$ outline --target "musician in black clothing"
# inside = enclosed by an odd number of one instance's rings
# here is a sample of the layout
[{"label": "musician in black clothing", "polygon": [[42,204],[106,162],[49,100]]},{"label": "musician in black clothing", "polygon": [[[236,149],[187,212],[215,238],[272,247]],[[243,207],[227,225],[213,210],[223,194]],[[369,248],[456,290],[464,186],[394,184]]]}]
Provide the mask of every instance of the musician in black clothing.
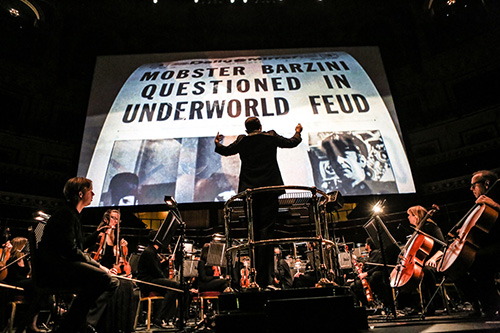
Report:
[{"label": "musician in black clothing", "polygon": [[[164,274],[164,270],[168,267],[169,262],[163,257],[161,257],[158,251],[160,247],[156,244],[154,244],[152,240],[156,232],[152,231],[150,235],[150,241],[148,245],[141,255],[138,262],[138,268],[137,279],[147,282],[172,288],[180,289],[180,284],[174,280],[170,279]],[[164,299],[159,310],[155,309],[152,322],[156,325],[166,328],[169,324],[169,321],[173,321],[175,319],[176,311],[176,303],[177,293],[176,291],[153,286],[146,284],[141,284],[140,287],[142,293],[146,295],[151,292],[155,292],[164,295]]]},{"label": "musician in black clothing", "polygon": [[281,248],[275,246],[274,253],[275,253],[274,260],[274,272],[273,276],[274,280],[274,286],[283,289],[288,289],[292,288],[292,284],[293,282],[290,267],[287,261],[283,257]]},{"label": "musician in black clothing", "polygon": [[[426,235],[430,236],[433,242],[433,245],[431,250],[424,261],[422,282],[421,285],[421,291],[424,304],[427,308],[427,312],[426,315],[433,315],[435,311],[435,301],[428,303],[436,290],[437,277],[442,275],[436,271],[437,260],[441,256],[443,247],[444,239],[441,229],[429,216],[419,230]],[[411,206],[407,211],[409,223],[416,228],[428,213],[428,210],[421,206]]]},{"label": "musician in black clothing", "polygon": [[219,272],[217,275],[212,265],[207,267],[207,260],[210,243],[206,243],[202,248],[198,265],[198,288],[200,292],[209,291],[216,291],[223,292],[229,285],[229,281],[223,278],[222,274]]},{"label": "musician in black clothing", "polygon": [[102,220],[97,229],[100,233],[98,238],[99,242],[97,245],[97,251],[101,250],[98,254],[100,264],[110,269],[117,263],[117,256],[120,252],[118,250],[118,246],[125,247],[129,244],[124,238],[116,239],[119,231],[121,220],[120,221],[121,214],[119,209],[108,209],[103,215]]},{"label": "musician in black clothing", "polygon": [[495,222],[487,235],[478,248],[472,265],[464,277],[454,282],[464,293],[466,298],[473,302],[475,313],[478,315],[483,314],[486,319],[499,319],[500,299],[497,288],[495,284],[495,275],[500,269],[500,242],[498,241],[500,236],[500,223],[498,220],[498,215],[500,211],[499,196],[499,183],[492,190],[492,187],[498,179],[498,175],[492,171],[484,170],[473,173],[470,188],[476,199],[475,203],[481,205],[486,205],[492,208],[491,213],[492,216],[496,215]]},{"label": "musician in black clothing", "polygon": [[[67,287],[75,290],[77,296],[59,326],[54,332],[87,332],[87,314],[99,296],[106,292],[111,296],[118,284],[117,280],[111,276],[108,269],[89,257],[82,251],[89,246],[84,245],[85,241],[83,236],[80,215],[82,209],[90,204],[93,198],[92,181],[82,177],[76,177],[66,181],[63,192],[68,203],[51,216],[46,225],[38,249],[39,266],[38,277],[38,283],[45,287]],[[90,244],[95,243],[95,239],[89,241]]]},{"label": "musician in black clothing", "polygon": [[377,249],[375,244],[371,238],[366,239],[365,249],[369,254],[368,258],[363,265],[363,271],[354,282],[350,286],[351,291],[354,295],[355,301],[359,301],[364,306],[368,305],[368,301],[361,280],[365,278],[372,291],[375,295],[383,304],[385,308],[391,308],[393,301],[392,291],[385,276],[381,251]]},{"label": "musician in black clothing", "polygon": [[29,257],[26,257],[26,247],[28,240],[23,237],[16,237],[10,242],[12,245],[10,257],[7,263],[8,269],[8,273],[3,282],[7,284],[19,287],[24,289],[24,291],[16,291],[12,294],[19,295],[24,295],[24,300],[28,305],[28,307],[23,319],[16,329],[16,333],[23,333],[25,328],[28,333],[38,332],[42,332],[37,326],[38,311],[40,310],[43,298],[43,296],[38,288],[34,285],[33,281],[30,277],[31,268],[30,267]]},{"label": "musician in black clothing", "polygon": [[[238,192],[259,187],[284,185],[276,156],[278,148],[293,148],[299,145],[301,141],[302,124],[298,124],[295,129],[295,134],[290,138],[282,137],[272,130],[266,132],[262,131],[262,126],[258,117],[248,117],[245,122],[246,131],[249,135],[239,135],[235,141],[227,146],[221,144],[224,136],[218,133],[215,138],[215,152],[224,156],[239,154],[241,163]],[[253,211],[254,235],[256,241],[274,238],[274,230],[279,208],[278,196],[283,193],[269,191],[252,195],[253,202],[252,207]],[[273,270],[273,246],[256,246],[256,261],[255,265],[257,272],[257,284],[261,287],[272,286],[273,280],[272,276]]]}]

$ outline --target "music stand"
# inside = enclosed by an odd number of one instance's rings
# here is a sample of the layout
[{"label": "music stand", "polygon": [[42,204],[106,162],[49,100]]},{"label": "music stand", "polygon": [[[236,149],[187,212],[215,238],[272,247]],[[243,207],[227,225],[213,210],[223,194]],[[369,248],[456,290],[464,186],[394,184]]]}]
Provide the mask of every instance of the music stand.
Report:
[{"label": "music stand", "polygon": [[[396,241],[378,215],[373,217],[363,226],[366,231],[371,239],[374,243],[376,247],[382,250],[386,251],[386,253],[392,251],[397,248],[399,252],[399,247]],[[381,244],[381,242],[383,246],[383,250]]]},{"label": "music stand", "polygon": [[156,233],[156,234],[152,240],[154,244],[160,245],[163,249],[168,250],[168,246],[171,242],[177,231],[181,225],[181,222],[173,212],[169,211],[166,217],[160,226]]},{"label": "music stand", "polygon": [[225,252],[226,244],[224,243],[211,242],[209,245],[209,248],[207,256],[207,266],[218,266],[222,267],[225,266],[225,258],[224,254]]},{"label": "music stand", "polygon": [[[368,222],[363,226],[372,240],[376,246],[380,249],[384,270],[383,270],[387,285],[390,285],[390,280],[389,273],[387,269],[388,265],[387,258],[388,253],[391,259],[394,254],[398,255],[399,251],[399,247],[380,217],[377,213],[374,213]],[[394,296],[393,301],[391,305],[392,311],[395,319],[397,317],[396,306]],[[397,248],[397,252],[393,252],[396,250]]]},{"label": "music stand", "polygon": [[185,303],[184,296],[186,293],[186,285],[184,281],[184,267],[185,251],[184,246],[185,226],[185,222],[183,222],[175,200],[172,196],[165,196],[164,199],[169,211],[165,219],[152,240],[154,244],[157,244],[168,251],[168,247],[174,236],[179,235],[178,242],[182,246],[178,246],[174,254],[177,260],[179,258],[179,276],[181,288],[185,294],[179,298],[179,308],[181,309],[179,313],[179,328],[182,332],[186,326],[184,312],[184,307]]}]

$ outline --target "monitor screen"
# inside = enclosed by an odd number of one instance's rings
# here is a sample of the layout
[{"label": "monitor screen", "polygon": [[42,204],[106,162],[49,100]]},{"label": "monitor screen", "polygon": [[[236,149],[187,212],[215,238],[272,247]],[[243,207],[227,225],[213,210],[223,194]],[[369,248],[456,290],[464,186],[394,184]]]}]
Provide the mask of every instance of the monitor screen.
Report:
[{"label": "monitor screen", "polygon": [[278,160],[285,185],[314,186],[326,192],[338,190],[344,196],[379,194],[414,193],[415,189],[394,106],[379,51],[377,47],[347,47],[322,49],[292,49],[105,56],[97,59],[81,151],[78,174],[94,180],[95,206],[145,205],[162,203],[165,195],[174,196],[179,203],[225,201],[237,193],[240,161],[238,156],[223,157],[214,152],[214,139],[217,133],[223,134],[225,146],[245,132],[244,122],[248,116],[260,117],[263,131],[273,130],[285,137],[292,137],[299,122],[303,126],[302,141],[296,149],[278,149]]}]

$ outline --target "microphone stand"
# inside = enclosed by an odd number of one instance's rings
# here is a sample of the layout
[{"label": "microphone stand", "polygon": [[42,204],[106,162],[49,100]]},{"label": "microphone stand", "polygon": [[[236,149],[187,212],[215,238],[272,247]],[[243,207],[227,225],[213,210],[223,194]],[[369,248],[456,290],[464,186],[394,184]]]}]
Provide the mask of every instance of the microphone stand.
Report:
[{"label": "microphone stand", "polygon": [[179,331],[184,331],[186,326],[185,317],[186,296],[188,293],[184,279],[184,269],[185,251],[184,249],[186,224],[183,220],[179,211],[177,207],[172,211],[175,214],[179,221],[179,236],[177,249],[178,250],[174,251],[176,258],[179,258],[179,269],[180,289],[184,292],[180,295],[179,302],[179,310],[180,308],[179,317]]}]

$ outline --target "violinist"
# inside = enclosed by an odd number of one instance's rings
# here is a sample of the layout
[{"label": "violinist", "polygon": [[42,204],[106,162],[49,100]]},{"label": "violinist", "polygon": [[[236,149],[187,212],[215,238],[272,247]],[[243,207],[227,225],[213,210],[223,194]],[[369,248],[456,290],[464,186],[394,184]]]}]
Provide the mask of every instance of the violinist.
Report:
[{"label": "violinist", "polygon": [[97,229],[100,232],[98,238],[97,250],[93,254],[93,258],[102,265],[110,269],[114,269],[115,272],[119,274],[125,274],[130,275],[129,265],[126,256],[128,251],[127,247],[128,243],[125,239],[121,238],[118,243],[120,228],[120,222],[121,214],[119,209],[108,209],[104,214],[101,222]]},{"label": "violinist", "polygon": [[11,242],[10,242],[7,238],[0,249],[0,281],[1,281],[5,280],[8,274],[8,270],[6,266],[8,261],[10,257],[12,246]]},{"label": "violinist", "polygon": [[6,227],[3,232],[2,235],[2,240],[1,242],[2,244],[0,248],[0,281],[3,281],[6,277],[8,273],[8,271],[6,267],[6,263],[9,259],[11,251],[12,245],[10,241],[9,242],[10,234],[10,228]]},{"label": "violinist", "polygon": [[17,328],[16,332],[23,332],[25,328],[28,333],[33,332],[43,332],[37,326],[38,313],[40,309],[41,301],[41,293],[35,286],[30,276],[31,270],[30,264],[27,257],[26,249],[27,239],[23,237],[16,237],[8,244],[11,244],[10,255],[8,262],[7,260],[8,273],[4,281],[7,284],[23,288],[25,290],[19,294],[24,295],[24,299],[28,307],[21,324]]},{"label": "violinist", "polygon": [[[427,312],[426,315],[433,315],[435,311],[434,300],[430,305],[429,302],[436,289],[437,279],[437,270],[436,272],[437,260],[441,257],[443,245],[444,238],[440,227],[431,218],[427,218],[423,225],[421,226],[420,231],[426,235],[430,236],[433,242],[432,248],[424,260],[423,273],[421,287],[422,296],[424,304],[427,308]],[[428,210],[420,205],[410,207],[407,211],[409,222],[415,229],[419,224],[428,214]]]},{"label": "violinist", "polygon": [[498,192],[500,184],[497,184],[494,192],[487,192],[498,179],[498,175],[492,171],[484,170],[473,173],[471,180],[470,189],[475,197],[475,203],[481,205],[486,205],[493,209],[491,214],[496,215],[496,220],[487,237],[482,243],[477,251],[472,265],[465,276],[454,283],[464,292],[466,298],[471,301],[474,307],[474,314],[478,316],[482,315],[487,319],[499,319],[500,299],[495,282],[495,275],[500,269],[500,242],[498,241],[500,236],[500,224],[498,220],[498,214],[500,211]]},{"label": "violinist", "polygon": [[216,291],[223,292],[227,288],[229,284],[228,280],[224,279],[220,271],[220,266],[208,266],[207,261],[210,244],[209,243],[205,243],[202,248],[198,265],[198,287],[200,292],[207,291]]},{"label": "violinist", "polygon": [[101,265],[91,258],[84,254],[84,240],[80,215],[82,209],[90,204],[93,198],[92,180],[81,177],[75,177],[68,180],[65,185],[63,191],[67,204],[55,212],[47,222],[38,248],[39,268],[37,281],[44,287],[66,288],[73,289],[77,295],[66,314],[62,319],[59,326],[51,332],[92,332],[93,328],[88,326],[87,317],[89,310],[99,297],[106,292],[110,295],[116,289],[118,284],[117,279],[112,277],[107,268]]},{"label": "violinist", "polygon": [[363,272],[359,274],[357,279],[351,284],[350,288],[355,300],[359,302],[364,306],[368,305],[368,301],[361,281],[365,279],[378,300],[382,302],[384,308],[388,309],[392,307],[393,301],[392,291],[386,280],[383,265],[376,265],[379,264],[383,264],[381,251],[377,249],[375,244],[371,238],[366,239],[365,249],[368,253],[368,258],[363,267]]}]

